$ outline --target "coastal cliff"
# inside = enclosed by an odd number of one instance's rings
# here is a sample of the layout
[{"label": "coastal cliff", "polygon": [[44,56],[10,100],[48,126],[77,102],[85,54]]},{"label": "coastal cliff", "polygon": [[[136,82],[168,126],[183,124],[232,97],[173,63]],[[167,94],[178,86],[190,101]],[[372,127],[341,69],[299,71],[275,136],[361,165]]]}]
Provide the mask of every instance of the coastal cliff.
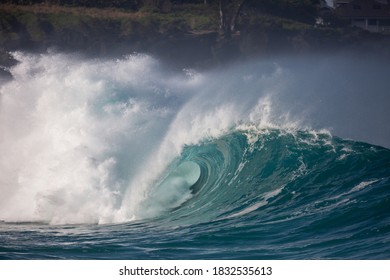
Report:
[{"label": "coastal cliff", "polygon": [[50,49],[67,52],[80,52],[92,56],[111,56],[132,53],[149,53],[175,65],[202,68],[223,64],[238,59],[247,59],[255,56],[260,57],[287,53],[298,54],[347,48],[380,52],[386,57],[390,57],[389,44],[389,37],[343,26],[319,26],[307,21],[276,14],[263,13],[243,16],[238,29],[227,36],[220,29],[218,13],[212,6],[191,4],[183,5],[174,5],[167,10],[140,9],[136,11],[112,8],[74,7],[42,4],[26,5],[0,4],[0,34],[1,64],[6,66],[11,63],[7,52],[15,50],[34,52],[44,52]]}]

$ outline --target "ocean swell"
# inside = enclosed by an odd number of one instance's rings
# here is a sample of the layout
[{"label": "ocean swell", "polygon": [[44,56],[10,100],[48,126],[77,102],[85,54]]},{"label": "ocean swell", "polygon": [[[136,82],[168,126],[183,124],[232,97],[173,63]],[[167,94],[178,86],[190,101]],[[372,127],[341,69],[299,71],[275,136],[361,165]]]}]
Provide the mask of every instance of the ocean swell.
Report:
[{"label": "ocean swell", "polygon": [[[53,224],[95,224],[118,223],[154,218],[169,215],[170,219],[184,215],[188,218],[181,223],[199,222],[240,217],[269,206],[273,200],[296,201],[307,191],[306,186],[319,196],[311,201],[307,200],[302,209],[298,206],[290,215],[280,214],[281,220],[312,212],[325,197],[319,195],[325,189],[335,196],[361,186],[382,184],[388,174],[367,176],[365,167],[357,167],[351,154],[364,152],[354,150],[354,145],[334,137],[321,127],[334,127],[337,133],[343,127],[331,122],[326,123],[326,114],[318,115],[322,109],[308,94],[306,81],[298,87],[295,80],[307,73],[298,66],[293,72],[288,63],[265,61],[202,73],[187,68],[179,73],[168,72],[155,58],[144,55],[132,55],[118,59],[83,59],[74,55],[52,53],[36,55],[17,52],[12,54],[20,63],[10,69],[14,80],[3,83],[0,90],[0,145],[2,152],[0,156],[1,176],[0,220],[8,222],[43,222]],[[367,152],[380,149],[387,159],[387,149],[365,146]],[[327,172],[330,167],[329,177],[317,184],[316,180]],[[324,106],[338,103],[338,98]],[[325,62],[322,72],[326,73],[328,69]],[[319,100],[326,95],[317,92]],[[340,177],[350,178],[343,183]],[[272,213],[275,220],[279,215]]]}]

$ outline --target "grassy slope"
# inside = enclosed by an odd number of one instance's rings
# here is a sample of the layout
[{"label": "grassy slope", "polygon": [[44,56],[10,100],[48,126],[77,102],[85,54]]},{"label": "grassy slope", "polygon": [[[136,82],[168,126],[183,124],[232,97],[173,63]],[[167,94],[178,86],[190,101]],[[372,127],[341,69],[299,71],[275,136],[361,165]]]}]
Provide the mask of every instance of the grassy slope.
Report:
[{"label": "grassy slope", "polygon": [[[241,20],[241,36],[234,36],[227,41],[221,36],[207,38],[203,35],[218,33],[219,20],[218,11],[207,6],[201,5],[175,5],[169,13],[160,13],[145,9],[135,12],[109,8],[105,9],[44,5],[44,4],[25,6],[0,4],[0,49],[44,49],[51,46],[62,46],[66,49],[91,51],[101,55],[112,49],[127,49],[133,51],[157,50],[163,52],[168,57],[175,57],[178,48],[187,49],[181,54],[184,58],[192,55],[194,48],[198,50],[198,56],[193,55],[194,59],[216,59],[222,61],[234,55],[247,57],[253,55],[266,55],[280,51],[301,52],[309,50],[332,48],[347,44],[352,45],[365,40],[369,41],[378,35],[369,34],[343,28],[318,28],[306,23],[267,14],[253,14]],[[190,42],[183,38],[189,35],[193,36]],[[386,51],[386,44],[382,43],[378,46]]]},{"label": "grassy slope", "polygon": [[213,10],[200,6],[194,6],[186,5],[182,7],[176,7],[172,13],[155,13],[146,11],[132,12],[116,9],[105,9],[74,7],[39,5],[26,6],[8,5],[0,5],[0,44],[3,44],[10,40],[17,40],[26,36],[33,41],[41,41],[49,38],[55,34],[61,34],[62,31],[70,29],[89,35],[101,34],[108,31],[113,32],[118,38],[141,35],[146,32],[155,32],[159,33],[179,31],[182,32],[198,32],[217,29],[217,16]]}]

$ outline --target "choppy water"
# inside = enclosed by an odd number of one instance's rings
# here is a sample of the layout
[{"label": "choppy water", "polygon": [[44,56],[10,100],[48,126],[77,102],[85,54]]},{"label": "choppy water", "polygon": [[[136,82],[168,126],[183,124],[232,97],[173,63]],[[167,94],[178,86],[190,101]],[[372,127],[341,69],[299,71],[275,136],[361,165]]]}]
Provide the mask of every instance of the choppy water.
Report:
[{"label": "choppy water", "polygon": [[[0,85],[0,259],[44,259],[48,258],[97,259],[388,259],[390,250],[390,153],[389,115],[387,111],[389,83],[385,65],[334,58],[296,60],[262,61],[201,73],[186,69],[179,73],[167,70],[150,56],[136,55],[114,60],[88,60],[75,56],[51,53],[41,55],[13,54],[21,62],[11,69],[14,79]],[[364,75],[355,69],[361,64],[377,73]]]}]

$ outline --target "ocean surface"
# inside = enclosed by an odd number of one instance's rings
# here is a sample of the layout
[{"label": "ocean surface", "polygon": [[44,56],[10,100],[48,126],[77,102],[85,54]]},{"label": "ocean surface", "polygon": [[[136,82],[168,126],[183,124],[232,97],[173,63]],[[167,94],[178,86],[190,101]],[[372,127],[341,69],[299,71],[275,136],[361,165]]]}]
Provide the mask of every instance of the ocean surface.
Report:
[{"label": "ocean surface", "polygon": [[9,69],[14,79],[0,82],[0,259],[336,259],[390,259],[390,68],[379,59],[334,55],[257,60],[198,72],[192,69],[172,70],[151,56],[138,54],[112,59],[89,59],[80,55],[55,53],[33,54],[16,52],[12,55],[20,62]]}]

